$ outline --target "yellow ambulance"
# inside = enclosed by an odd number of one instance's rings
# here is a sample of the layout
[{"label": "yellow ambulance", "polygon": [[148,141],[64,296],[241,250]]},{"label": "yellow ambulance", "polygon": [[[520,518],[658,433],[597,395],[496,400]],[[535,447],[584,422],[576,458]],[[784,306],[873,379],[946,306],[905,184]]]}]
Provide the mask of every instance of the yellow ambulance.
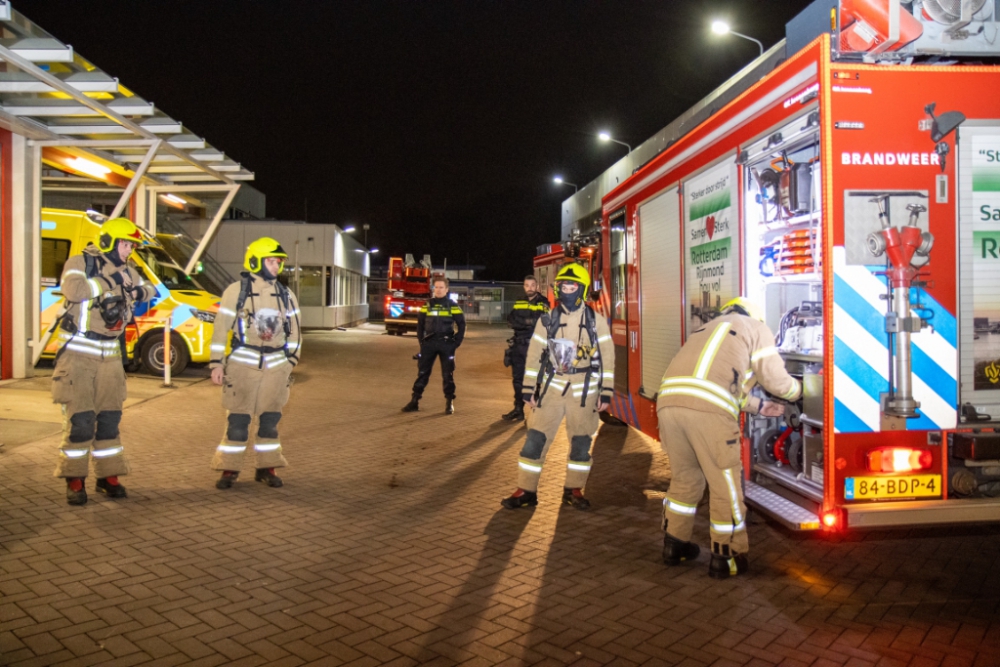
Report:
[{"label": "yellow ambulance", "polygon": [[[213,325],[219,306],[219,297],[208,292],[171,257],[155,237],[144,233],[143,243],[137,247],[132,258],[145,279],[156,287],[156,295],[151,302],[138,305],[134,321],[127,326],[125,335],[128,356],[135,365],[140,363],[152,374],[162,374],[164,369],[164,329],[168,322],[171,332],[171,372],[178,375],[190,362],[207,363],[210,359],[210,347]],[[41,324],[43,332],[48,331],[63,307],[59,286],[64,264],[70,256],[81,253],[88,243],[97,243],[100,226],[107,218],[95,212],[43,208],[41,215],[42,256],[41,287]],[[58,348],[58,338],[53,335],[42,356],[53,358]]]}]

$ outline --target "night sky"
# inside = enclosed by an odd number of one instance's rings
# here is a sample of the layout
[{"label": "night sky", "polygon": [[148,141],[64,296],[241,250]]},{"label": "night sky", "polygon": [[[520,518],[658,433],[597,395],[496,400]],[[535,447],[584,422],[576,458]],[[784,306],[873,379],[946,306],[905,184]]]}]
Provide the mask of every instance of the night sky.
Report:
[{"label": "night sky", "polygon": [[266,193],[268,217],[326,222],[371,225],[368,239],[384,259],[391,254],[431,254],[436,263],[486,265],[486,278],[517,280],[530,270],[536,245],[560,240],[559,204],[573,189],[551,183],[554,173],[583,186],[624,155],[625,147],[597,142],[595,134],[604,129],[633,146],[642,143],[758,55],[756,44],[733,36],[712,36],[707,27],[713,17],[728,17],[733,29],[761,40],[766,49],[784,37],[784,25],[810,0],[530,0],[419,0],[143,1],[15,0],[14,8],[256,174],[254,186]]}]

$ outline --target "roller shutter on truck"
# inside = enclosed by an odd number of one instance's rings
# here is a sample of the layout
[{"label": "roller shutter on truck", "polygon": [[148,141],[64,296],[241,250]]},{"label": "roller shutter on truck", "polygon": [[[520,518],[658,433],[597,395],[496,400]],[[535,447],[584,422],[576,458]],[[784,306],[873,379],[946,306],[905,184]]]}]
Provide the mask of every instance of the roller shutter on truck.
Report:
[{"label": "roller shutter on truck", "polygon": [[662,377],[669,363],[681,347],[682,290],[681,279],[680,206],[677,186],[673,187],[639,206],[639,256],[641,375],[640,393],[650,399],[656,396]]}]

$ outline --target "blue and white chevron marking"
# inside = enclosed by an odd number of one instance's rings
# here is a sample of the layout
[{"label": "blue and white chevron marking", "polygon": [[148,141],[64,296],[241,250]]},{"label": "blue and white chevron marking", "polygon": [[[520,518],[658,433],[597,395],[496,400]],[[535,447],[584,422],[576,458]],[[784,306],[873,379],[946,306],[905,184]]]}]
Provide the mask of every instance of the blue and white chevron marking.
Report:
[{"label": "blue and white chevron marking", "polygon": [[[889,360],[884,315],[887,303],[879,297],[887,292],[885,276],[875,276],[870,268],[859,265],[846,265],[843,247],[834,247],[833,252],[834,286],[834,362],[835,432],[875,432],[880,430],[879,395],[888,390]],[[920,301],[933,315],[930,321],[933,326],[911,336],[914,399],[920,402],[919,418],[907,420],[907,430],[932,430],[954,428],[957,423],[957,337],[955,316],[946,310],[925,292],[920,292]],[[912,290],[911,299],[916,301],[916,290]]]}]

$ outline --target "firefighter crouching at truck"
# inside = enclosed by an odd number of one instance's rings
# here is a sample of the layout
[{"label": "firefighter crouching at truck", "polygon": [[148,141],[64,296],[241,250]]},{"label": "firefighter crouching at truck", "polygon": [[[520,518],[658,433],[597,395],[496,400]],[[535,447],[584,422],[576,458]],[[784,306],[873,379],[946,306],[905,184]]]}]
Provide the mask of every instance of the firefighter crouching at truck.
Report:
[{"label": "firefighter crouching at truck", "polygon": [[63,270],[60,288],[66,302],[66,313],[58,320],[61,346],[56,358],[52,382],[53,401],[62,405],[64,429],[59,459],[54,476],[67,479],[67,502],[71,505],[84,505],[88,500],[84,483],[92,456],[97,480],[96,490],[112,498],[127,497],[126,489],[117,479],[129,473],[129,466],[119,436],[119,425],[126,393],[126,382],[119,340],[132,317],[136,303],[149,301],[155,294],[155,288],[144,281],[141,273],[129,258],[135,247],[142,242],[142,233],[129,219],[117,218],[102,224],[97,246],[90,244],[79,254],[68,259]]},{"label": "firefighter crouching at truck", "polygon": [[511,366],[514,392],[514,409],[501,417],[508,421],[522,421],[524,416],[523,381],[529,345],[536,325],[540,317],[549,312],[549,305],[544,295],[539,294],[537,279],[533,274],[525,277],[523,285],[527,299],[516,301],[507,319],[508,324],[513,330],[514,334],[505,355],[505,365]]},{"label": "firefighter crouching at truck", "polygon": [[[214,325],[210,364],[213,383],[223,386],[222,405],[228,412],[228,424],[223,440],[217,447],[211,467],[223,472],[215,487],[222,489],[231,488],[241,469],[250,438],[250,427],[254,417],[258,418],[258,430],[253,444],[255,480],[271,487],[283,486],[274,469],[286,466],[277,428],[283,406],[288,402],[292,368],[298,363],[301,344],[299,309],[295,296],[277,279],[287,255],[276,239],[263,237],[248,245],[241,279],[225,288]],[[232,335],[229,356],[224,356],[230,331]]]},{"label": "firefighter crouching at truck", "polygon": [[785,401],[796,401],[801,394],[801,384],[788,374],[759,308],[742,297],[726,303],[720,315],[692,333],[670,364],[662,380],[657,402],[660,439],[671,464],[672,480],[663,504],[664,562],[673,566],[697,557],[700,549],[690,542],[698,503],[708,482],[710,497],[710,534],[713,548],[708,575],[719,579],[747,572],[748,539],[746,529],[746,509],[743,497],[739,416],[741,411],[775,417],[784,415],[784,406],[778,401],[762,401],[748,393],[757,382],[769,393]]},{"label": "firefighter crouching at truck", "polygon": [[436,358],[440,357],[443,389],[446,400],[445,414],[454,414],[454,403],[456,387],[454,382],[455,354],[458,347],[462,344],[466,330],[466,323],[462,309],[449,298],[448,293],[450,282],[446,277],[438,276],[432,279],[432,298],[418,311],[417,334],[420,345],[420,352],[418,356],[418,377],[413,385],[411,401],[402,408],[402,412],[414,412],[419,410],[418,404],[428,383]]},{"label": "firefighter crouching at truck", "polygon": [[561,267],[555,278],[555,292],[559,303],[552,312],[542,316],[536,325],[529,347],[523,383],[523,400],[534,408],[528,419],[528,433],[519,457],[518,488],[511,496],[501,501],[503,507],[510,509],[536,506],[538,482],[548,450],[564,417],[570,449],[562,502],[582,510],[589,509],[591,503],[582,495],[591,469],[591,445],[599,425],[599,412],[609,408],[614,385],[614,348],[606,319],[585,303],[590,281],[589,273],[582,265],[571,263]]}]

